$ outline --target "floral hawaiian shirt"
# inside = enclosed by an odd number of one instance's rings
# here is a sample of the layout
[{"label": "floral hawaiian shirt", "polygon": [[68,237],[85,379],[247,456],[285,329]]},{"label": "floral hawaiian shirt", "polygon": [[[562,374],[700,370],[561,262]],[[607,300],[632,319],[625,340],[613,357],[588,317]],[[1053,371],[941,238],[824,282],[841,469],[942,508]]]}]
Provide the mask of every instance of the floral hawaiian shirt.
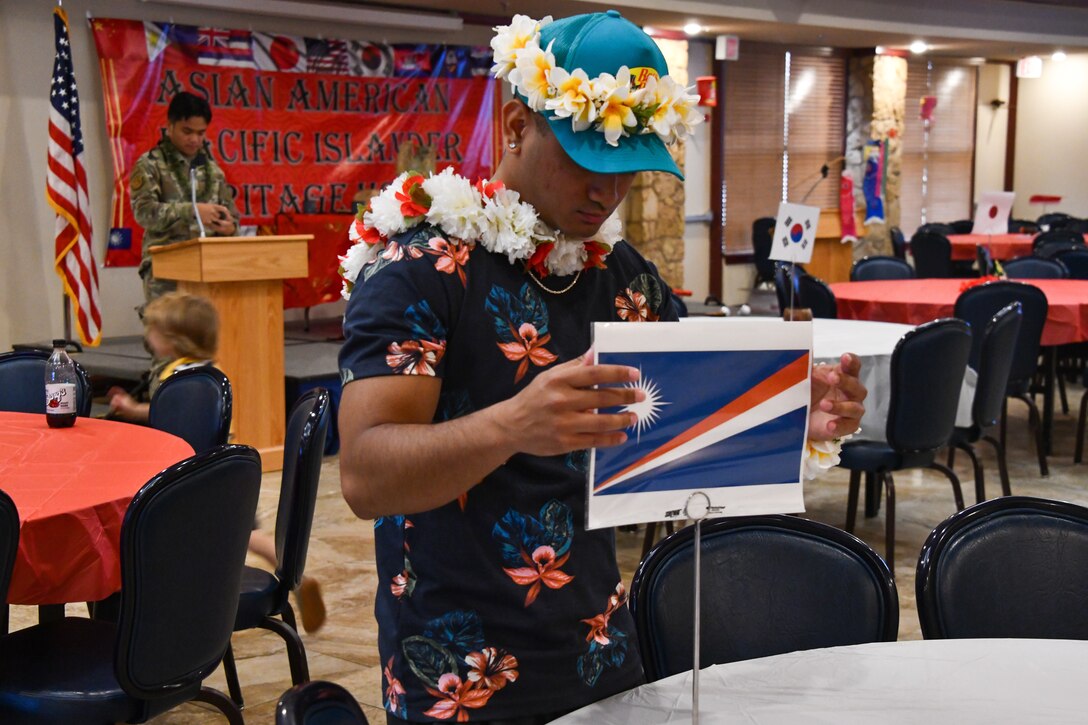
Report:
[{"label": "floral hawaiian shirt", "polygon": [[[501,719],[572,709],[642,683],[643,677],[634,628],[616,561],[612,530],[586,531],[584,512],[588,450],[552,457],[516,455],[450,504],[427,512],[379,518],[374,525],[379,588],[376,601],[385,708],[396,717],[412,721]],[[363,269],[346,310],[340,366],[345,385],[358,378],[391,375],[430,375],[443,380],[436,422],[456,418],[514,396],[540,372],[584,353],[591,345],[591,322],[676,319],[669,292],[653,267],[626,243],[617,244],[604,269],[591,268],[564,294],[550,294],[539,287],[518,264],[473,243],[449,238],[434,226],[419,225],[390,241],[377,260]],[[572,279],[545,278],[550,289],[563,289]]]}]

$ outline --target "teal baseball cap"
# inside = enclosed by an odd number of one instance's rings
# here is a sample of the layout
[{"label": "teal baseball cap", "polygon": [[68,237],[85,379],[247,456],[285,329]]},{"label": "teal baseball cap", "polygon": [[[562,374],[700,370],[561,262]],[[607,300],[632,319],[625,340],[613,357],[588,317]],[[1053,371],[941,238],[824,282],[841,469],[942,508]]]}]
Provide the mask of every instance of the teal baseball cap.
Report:
[{"label": "teal baseball cap", "polygon": [[[615,9],[600,13],[584,14],[557,20],[542,27],[540,31],[540,47],[551,48],[557,66],[570,72],[581,68],[591,80],[603,72],[615,76],[623,65],[631,71],[632,84],[640,87],[647,75],[654,75],[660,78],[668,75],[668,68],[663,55],[654,41],[640,28],[623,17]],[[608,144],[603,133],[594,130],[574,131],[570,118],[558,118],[548,111],[542,111],[561,146],[573,161],[589,171],[608,174],[644,171],[663,171],[684,178],[663,140],[655,132],[620,137],[617,147]]]}]

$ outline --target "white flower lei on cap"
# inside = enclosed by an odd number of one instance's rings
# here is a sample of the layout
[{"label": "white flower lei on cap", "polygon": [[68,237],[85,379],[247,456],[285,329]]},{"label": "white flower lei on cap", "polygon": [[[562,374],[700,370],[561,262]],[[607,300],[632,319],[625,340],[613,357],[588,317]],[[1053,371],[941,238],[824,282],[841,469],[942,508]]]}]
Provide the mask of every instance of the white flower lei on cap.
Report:
[{"label": "white flower lei on cap", "polygon": [[454,239],[478,242],[489,251],[506,255],[511,264],[522,259],[527,269],[542,277],[552,274],[566,276],[591,267],[604,267],[604,260],[622,237],[620,218],[614,212],[590,240],[568,239],[540,220],[534,207],[520,200],[518,192],[504,187],[501,183],[481,180],[474,184],[449,168],[426,178],[414,172],[404,172],[371,201],[349,228],[349,238],[353,245],[340,260],[340,273],[344,280],[342,295],[347,300],[362,269],[368,264],[375,262],[391,238],[422,222],[434,225]]},{"label": "white flower lei on cap", "polygon": [[666,145],[690,135],[704,116],[695,110],[699,97],[689,93],[670,76],[659,77],[649,73],[641,87],[633,87],[629,67],[621,66],[615,76],[604,72],[591,80],[582,68],[568,69],[556,66],[551,44],[545,49],[540,48],[540,29],[553,21],[550,15],[538,21],[523,15],[515,15],[510,25],[494,27],[496,34],[491,41],[494,63],[491,72],[496,78],[508,80],[535,112],[549,111],[555,118],[570,118],[573,130],[579,132],[591,128],[603,133],[608,144],[616,147],[621,137],[655,133]]}]

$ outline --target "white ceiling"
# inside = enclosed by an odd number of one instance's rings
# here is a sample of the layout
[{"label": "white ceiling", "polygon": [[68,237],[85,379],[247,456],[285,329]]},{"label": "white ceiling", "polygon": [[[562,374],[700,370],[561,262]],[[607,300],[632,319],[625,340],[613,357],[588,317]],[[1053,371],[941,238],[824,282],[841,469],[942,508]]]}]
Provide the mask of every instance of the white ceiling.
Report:
[{"label": "white ceiling", "polygon": [[1009,60],[1025,55],[1063,50],[1088,50],[1088,0],[616,0],[606,3],[584,0],[401,0],[383,5],[362,0],[341,0],[348,4],[403,10],[413,8],[462,16],[466,23],[493,24],[520,12],[537,18],[549,14],[557,17],[615,7],[636,23],[676,31],[692,19],[707,28],[704,35],[737,34],[744,40],[794,43],[852,48],[871,48],[877,45],[903,49],[915,39],[924,39],[937,54]]}]

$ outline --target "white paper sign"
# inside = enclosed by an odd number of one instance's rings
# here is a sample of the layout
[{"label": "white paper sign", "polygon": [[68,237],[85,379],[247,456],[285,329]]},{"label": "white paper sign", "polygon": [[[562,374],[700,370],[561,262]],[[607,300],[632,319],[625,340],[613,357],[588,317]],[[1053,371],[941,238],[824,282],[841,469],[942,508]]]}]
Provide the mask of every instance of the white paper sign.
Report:
[{"label": "white paper sign", "polygon": [[769,259],[807,264],[811,258],[820,211],[818,207],[782,202],[778,210],[772,248]]},{"label": "white paper sign", "polygon": [[991,235],[1008,233],[1008,221],[1015,196],[1014,192],[982,192],[976,209],[972,233]]},{"label": "white paper sign", "polygon": [[597,363],[630,365],[641,370],[640,386],[646,399],[625,408],[639,417],[623,445],[592,450],[587,491],[587,529],[653,521],[684,520],[686,503],[697,491],[705,494],[710,503],[707,518],[803,511],[802,471],[810,397],[811,324],[766,318],[649,324],[595,323],[593,349]]}]

